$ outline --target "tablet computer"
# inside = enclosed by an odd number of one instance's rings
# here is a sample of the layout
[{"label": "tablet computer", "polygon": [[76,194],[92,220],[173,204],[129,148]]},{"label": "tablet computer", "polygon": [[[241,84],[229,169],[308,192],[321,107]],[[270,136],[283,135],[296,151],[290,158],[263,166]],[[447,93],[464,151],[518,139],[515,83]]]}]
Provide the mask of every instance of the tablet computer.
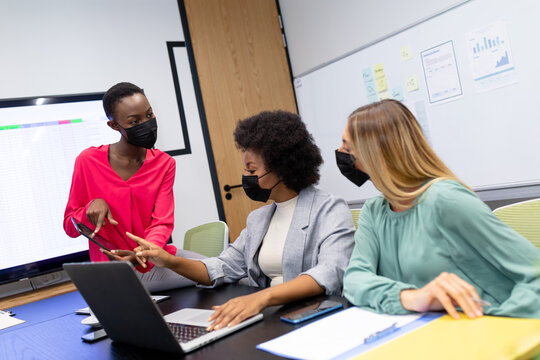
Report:
[{"label": "tablet computer", "polygon": [[110,252],[115,246],[110,242],[98,234],[94,234],[92,230],[85,225],[81,223],[77,223],[75,219],[72,216],[71,220],[73,224],[79,233],[100,247]]}]

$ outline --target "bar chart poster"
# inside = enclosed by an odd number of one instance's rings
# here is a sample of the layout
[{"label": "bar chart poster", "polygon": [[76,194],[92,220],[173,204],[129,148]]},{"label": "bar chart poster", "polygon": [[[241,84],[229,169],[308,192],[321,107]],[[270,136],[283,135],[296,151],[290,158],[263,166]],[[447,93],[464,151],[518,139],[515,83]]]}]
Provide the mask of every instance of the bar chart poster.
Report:
[{"label": "bar chart poster", "polygon": [[512,84],[517,82],[517,77],[516,73],[508,36],[506,22],[499,21],[467,33],[466,45],[473,78],[477,92],[484,92]]}]

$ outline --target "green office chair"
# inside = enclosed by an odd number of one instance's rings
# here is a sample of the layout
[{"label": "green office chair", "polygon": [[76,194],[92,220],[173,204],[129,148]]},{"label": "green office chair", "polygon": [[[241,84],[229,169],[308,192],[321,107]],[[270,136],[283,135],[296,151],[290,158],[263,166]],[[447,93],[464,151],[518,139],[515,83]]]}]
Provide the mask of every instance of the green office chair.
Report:
[{"label": "green office chair", "polygon": [[183,249],[191,251],[210,257],[218,256],[222,251],[228,247],[229,243],[229,232],[228,227],[225,222],[220,221],[216,221],[200,225],[190,229],[185,233]]},{"label": "green office chair", "polygon": [[358,220],[360,215],[361,209],[350,209],[353,218],[354,224],[356,229],[358,229]]},{"label": "green office chair", "polygon": [[526,238],[538,248],[540,248],[540,199],[535,199],[505,206],[495,209],[493,212],[501,221],[508,225],[514,230]]}]

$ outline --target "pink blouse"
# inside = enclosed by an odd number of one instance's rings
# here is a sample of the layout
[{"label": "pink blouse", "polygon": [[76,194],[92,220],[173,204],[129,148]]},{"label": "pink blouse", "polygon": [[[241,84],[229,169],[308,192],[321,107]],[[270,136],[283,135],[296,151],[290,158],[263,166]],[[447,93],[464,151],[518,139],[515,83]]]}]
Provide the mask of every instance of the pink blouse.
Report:
[{"label": "pink blouse", "polygon": [[[126,231],[143,238],[163,248],[172,255],[176,254],[176,246],[166,244],[171,235],[174,225],[174,207],[173,186],[175,178],[175,160],[164,152],[154,149],[147,150],[145,161],[141,167],[132,177],[125,181],[113,170],[108,159],[109,144],[96,147],[91,147],[83,151],[76,159],[74,169],[69,197],[64,216],[64,229],[68,236],[73,237],[80,236],[70,220],[73,216],[77,222],[81,222],[90,228],[95,229],[94,225],[87,219],[86,212],[92,200],[100,198],[105,200],[108,205],[113,218],[118,222],[117,226],[108,223],[100,229],[99,234],[120,249],[132,250],[139,245],[125,235]],[[108,259],[93,242],[89,242],[89,253],[92,261],[108,261]],[[153,265],[149,264],[148,268],[137,267],[138,271],[145,272],[151,269]]]}]

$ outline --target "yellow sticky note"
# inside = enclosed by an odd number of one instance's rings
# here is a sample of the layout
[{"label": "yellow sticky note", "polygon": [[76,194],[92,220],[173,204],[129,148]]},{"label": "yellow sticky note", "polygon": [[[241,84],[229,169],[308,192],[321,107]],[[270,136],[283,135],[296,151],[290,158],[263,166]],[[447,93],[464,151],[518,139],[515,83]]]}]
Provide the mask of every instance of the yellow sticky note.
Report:
[{"label": "yellow sticky note", "polygon": [[400,49],[400,56],[402,61],[404,61],[408,60],[412,58],[412,50],[410,46],[411,45],[408,45],[401,48]]},{"label": "yellow sticky note", "polygon": [[387,90],[387,82],[386,77],[382,77],[375,80],[376,82],[377,92],[379,92],[379,93]]},{"label": "yellow sticky note", "polygon": [[384,78],[385,78],[384,66],[382,63],[374,66],[373,69],[375,79]]},{"label": "yellow sticky note", "polygon": [[385,91],[379,94],[379,99],[382,100],[387,99],[391,99],[392,97],[392,93],[391,95],[390,91]]},{"label": "yellow sticky note", "polygon": [[406,79],[406,83],[407,91],[410,92],[415,91],[419,89],[417,77],[415,76],[411,76]]}]

